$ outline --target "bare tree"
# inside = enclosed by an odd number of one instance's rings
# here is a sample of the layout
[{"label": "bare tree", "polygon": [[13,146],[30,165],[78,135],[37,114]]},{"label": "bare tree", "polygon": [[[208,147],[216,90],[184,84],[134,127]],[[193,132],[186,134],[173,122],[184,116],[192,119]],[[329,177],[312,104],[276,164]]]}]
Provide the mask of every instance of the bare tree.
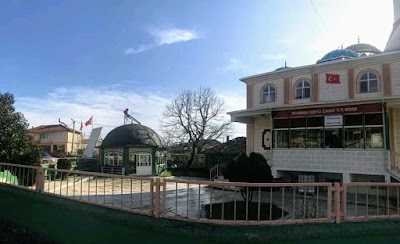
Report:
[{"label": "bare tree", "polygon": [[190,168],[196,156],[196,155],[202,151],[207,142],[217,139],[231,131],[231,125],[230,121],[225,121],[223,117],[224,107],[224,103],[222,99],[218,98],[214,92],[209,88],[204,88],[200,87],[199,90],[195,91],[186,90],[180,93],[177,98],[167,105],[163,117],[162,125],[164,127],[167,140],[184,145],[190,150],[190,157],[185,167]]}]

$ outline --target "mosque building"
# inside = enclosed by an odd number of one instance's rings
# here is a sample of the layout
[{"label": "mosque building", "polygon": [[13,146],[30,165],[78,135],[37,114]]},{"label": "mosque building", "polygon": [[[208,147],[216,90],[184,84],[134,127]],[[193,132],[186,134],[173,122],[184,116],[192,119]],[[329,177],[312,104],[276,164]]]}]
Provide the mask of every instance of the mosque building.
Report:
[{"label": "mosque building", "polygon": [[283,67],[270,72],[239,79],[246,84],[246,109],[229,113],[233,122],[245,123],[247,127],[247,153],[254,152],[263,153],[271,166],[274,177],[283,177],[288,181],[297,182],[308,177],[313,181],[332,181],[351,182],[368,181],[389,182],[400,181],[400,6],[400,0],[394,0],[394,22],[391,34],[383,51],[370,44],[360,42],[350,46],[331,51],[314,64],[300,67]]}]

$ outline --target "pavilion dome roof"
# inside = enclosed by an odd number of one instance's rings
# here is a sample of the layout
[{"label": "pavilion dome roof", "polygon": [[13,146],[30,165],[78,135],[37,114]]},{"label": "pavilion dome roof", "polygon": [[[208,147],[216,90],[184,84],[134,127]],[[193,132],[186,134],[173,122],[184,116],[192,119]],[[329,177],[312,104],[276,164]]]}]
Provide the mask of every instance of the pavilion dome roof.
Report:
[{"label": "pavilion dome roof", "polygon": [[158,147],[162,146],[162,142],[159,136],[155,131],[150,128],[143,125],[137,124],[126,124],[128,125],[123,125],[116,128],[109,132],[101,144],[100,148],[108,148],[131,147]]}]

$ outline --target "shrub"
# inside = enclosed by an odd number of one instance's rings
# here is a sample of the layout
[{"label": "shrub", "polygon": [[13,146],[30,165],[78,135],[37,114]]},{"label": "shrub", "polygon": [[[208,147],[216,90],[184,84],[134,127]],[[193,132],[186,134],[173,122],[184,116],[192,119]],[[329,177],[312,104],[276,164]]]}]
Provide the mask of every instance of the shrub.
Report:
[{"label": "shrub", "polygon": [[[64,159],[59,159],[57,163],[57,169],[60,169],[71,170],[72,162],[72,160],[70,159],[62,158]],[[67,178],[68,174],[69,173],[58,172],[57,176],[61,178],[63,180]]]},{"label": "shrub", "polygon": [[[262,183],[271,183],[273,178],[272,176],[271,169],[266,160],[261,154],[252,152],[249,156],[243,153],[228,163],[223,172],[224,178],[229,179],[229,181],[234,182]],[[243,200],[251,202],[252,200],[253,192],[258,187],[241,187],[240,189]]]}]

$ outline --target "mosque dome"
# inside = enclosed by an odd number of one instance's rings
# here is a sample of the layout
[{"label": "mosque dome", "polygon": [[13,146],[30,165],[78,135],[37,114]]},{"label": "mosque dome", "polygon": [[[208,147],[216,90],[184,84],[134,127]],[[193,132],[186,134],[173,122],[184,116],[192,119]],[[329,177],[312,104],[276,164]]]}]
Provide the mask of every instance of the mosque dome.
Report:
[{"label": "mosque dome", "polygon": [[359,57],[359,54],[356,52],[349,49],[336,49],[338,50],[334,50],[328,53],[321,59],[317,61],[317,64],[320,63],[332,61],[336,60],[340,60],[354,58]]},{"label": "mosque dome", "polygon": [[126,124],[128,125],[123,125],[116,128],[109,132],[103,141],[100,147],[103,148],[109,148],[130,147],[160,147],[162,143],[160,138],[157,133],[150,128],[143,125],[137,124]]},{"label": "mosque dome", "polygon": [[349,49],[355,52],[359,53],[360,56],[364,56],[372,54],[378,54],[383,52],[379,50],[379,49],[374,46],[370,44],[362,43],[359,43],[351,45],[345,49]]}]

